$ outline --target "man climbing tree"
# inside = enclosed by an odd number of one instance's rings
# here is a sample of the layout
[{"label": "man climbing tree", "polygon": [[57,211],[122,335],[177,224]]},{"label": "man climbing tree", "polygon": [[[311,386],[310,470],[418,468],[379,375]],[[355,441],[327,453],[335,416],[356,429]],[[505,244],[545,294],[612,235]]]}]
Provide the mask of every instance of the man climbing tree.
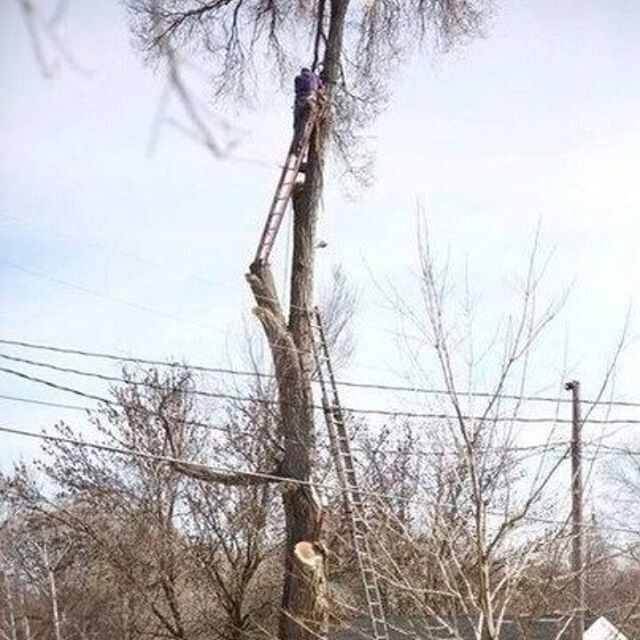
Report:
[{"label": "man climbing tree", "polygon": [[304,125],[313,110],[318,107],[319,92],[322,87],[320,76],[305,66],[294,80],[294,91],[295,95],[294,104],[294,140],[293,147],[298,153],[300,150],[301,137]]},{"label": "man climbing tree", "polygon": [[[269,265],[258,260],[252,264],[247,278],[256,302],[256,310],[271,350],[278,387],[282,460],[278,469],[255,469],[265,474],[264,482],[273,482],[275,476],[281,479],[286,534],[283,590],[278,633],[283,640],[310,640],[325,635],[328,625],[328,607],[324,548],[321,538],[322,506],[313,485],[315,442],[311,384],[312,350],[307,313],[313,306],[314,245],[327,151],[330,143],[349,174],[362,180],[362,164],[358,162],[359,133],[379,112],[385,100],[384,82],[398,61],[431,34],[445,47],[475,34],[483,18],[484,0],[372,0],[353,2],[349,0],[274,0],[251,2],[244,0],[132,0],[137,31],[147,46],[160,52],[163,47],[201,49],[211,73],[217,98],[231,97],[242,100],[249,92],[247,72],[258,57],[267,54],[276,62],[276,72],[285,78],[291,71],[290,57],[298,50],[299,43],[308,40],[315,66],[322,63],[327,112],[311,133],[304,182],[293,194],[294,236],[288,315],[281,306]],[[235,484],[258,483],[256,476],[204,474],[206,480]],[[203,471],[182,467],[181,471],[203,478]]]}]

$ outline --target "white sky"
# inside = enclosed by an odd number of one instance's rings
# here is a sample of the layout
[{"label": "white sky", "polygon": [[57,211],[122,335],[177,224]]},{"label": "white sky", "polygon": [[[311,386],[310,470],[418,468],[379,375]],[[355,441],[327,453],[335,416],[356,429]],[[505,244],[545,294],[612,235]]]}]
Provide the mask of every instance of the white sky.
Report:
[{"label": "white sky", "polygon": [[[424,208],[437,254],[450,257],[455,280],[466,262],[479,300],[478,335],[486,338],[511,307],[516,273],[522,273],[539,220],[544,255],[553,253],[544,290],[552,296],[574,282],[570,298],[533,367],[530,391],[558,391],[567,343],[567,373],[582,380],[586,396],[595,393],[632,301],[640,291],[640,121],[637,114],[640,101],[640,5],[630,1],[568,3],[503,1],[484,38],[445,57],[424,56],[411,62],[397,82],[390,109],[370,131],[377,162],[375,186],[350,200],[337,182],[329,183],[319,233],[330,245],[318,255],[321,280],[339,263],[361,294],[355,326],[359,346],[347,378],[365,381],[397,382],[407,370],[393,335],[402,324],[379,291],[378,282],[390,282],[409,297],[415,297],[417,202]],[[242,276],[255,249],[290,131],[290,95],[266,93],[257,112],[233,116],[248,134],[237,154],[268,163],[219,162],[167,125],[152,158],[147,153],[151,127],[163,85],[132,48],[124,10],[113,1],[71,3],[65,22],[65,39],[90,73],[81,74],[64,67],[53,80],[45,80],[38,72],[25,30],[12,3],[0,4],[0,149],[0,337],[155,358],[174,358],[213,365],[240,364],[237,348],[246,326],[252,326],[251,301]],[[640,401],[637,320],[631,319],[630,343],[621,360],[615,396]],[[0,401],[2,423],[31,430],[71,415],[56,410]],[[67,402],[79,400],[0,373],[0,393]],[[349,404],[390,407],[418,400],[350,392]],[[37,446],[16,438],[3,437],[0,459],[5,464]],[[91,391],[98,389],[75,377],[55,378]],[[97,370],[98,362],[74,360],[74,365]],[[279,238],[281,254],[288,234],[284,228]],[[425,354],[424,369],[434,370]]]}]

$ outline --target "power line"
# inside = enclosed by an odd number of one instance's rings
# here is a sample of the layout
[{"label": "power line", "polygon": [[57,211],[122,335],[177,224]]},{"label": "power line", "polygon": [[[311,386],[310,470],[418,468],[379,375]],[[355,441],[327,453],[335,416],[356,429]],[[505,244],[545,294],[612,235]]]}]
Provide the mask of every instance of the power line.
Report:
[{"label": "power line", "polygon": [[[89,287],[54,277],[42,272],[4,260],[4,265],[63,286],[69,287],[84,293],[129,306],[138,310],[166,317],[177,321],[190,323],[204,328],[224,331],[220,328],[214,327],[195,322],[189,319],[177,316],[110,295]],[[177,270],[169,268],[165,265],[121,250],[110,248],[97,242],[81,240],[85,245],[101,250],[168,271],[181,273]],[[283,301],[276,297],[261,296],[262,300],[275,302],[276,304],[306,313],[307,308],[289,303],[285,305]],[[207,283],[230,290],[235,288],[227,284],[209,279],[198,274],[183,274]],[[374,331],[399,335],[395,332],[365,324]],[[73,238],[71,236],[40,226],[40,228],[62,237]]]},{"label": "power line", "polygon": [[12,219],[13,221],[39,230],[70,242],[75,246],[82,244],[87,247],[127,259],[127,260],[139,263],[155,269],[161,269],[167,272],[172,273],[183,278],[193,279],[209,285],[213,285],[219,287],[228,287],[224,282],[214,280],[201,275],[192,273],[186,270],[181,270],[167,264],[116,248],[108,246],[95,240],[91,240],[80,236],[62,232],[56,229],[46,226],[32,218],[30,220],[26,220],[13,214],[1,213],[3,217]]},{"label": "power line", "polygon": [[274,378],[272,374],[239,370],[227,368],[197,365],[188,365],[185,363],[155,359],[124,356],[111,353],[90,351],[60,347],[29,342],[19,341],[4,339],[0,339],[0,344],[50,352],[94,358],[107,360],[120,363],[129,363],[156,366],[161,366],[169,368],[186,368],[197,371],[255,377]]},{"label": "power line", "polygon": [[[46,232],[84,244],[90,247],[150,266],[187,277],[228,290],[237,291],[237,288],[224,282],[216,281],[198,274],[194,274],[169,267],[162,263],[117,249],[112,248],[98,242],[78,238],[40,225],[36,225],[32,225]],[[134,303],[101,292],[86,286],[56,278],[49,275],[5,260],[4,265],[64,286],[70,287],[87,294],[97,296],[144,311],[167,317],[171,319],[187,322],[192,322],[191,320],[167,314],[148,307],[143,307]],[[298,305],[286,304],[277,298],[261,296],[263,300],[271,301],[290,309],[306,312],[306,308]],[[368,326],[377,331],[387,333],[387,330]],[[18,218],[9,214],[0,214],[17,220]],[[206,327],[221,330],[207,325]]]},{"label": "power line", "polygon": [[[45,380],[36,378],[23,373],[8,369],[0,368],[0,371],[11,374],[30,381],[38,383],[57,390],[67,392],[91,400],[102,403],[107,406],[127,409],[131,407],[120,402],[109,399],[99,395],[93,394]],[[44,401],[38,399],[22,398],[5,394],[1,394],[0,398],[6,400],[73,410],[90,411],[90,408],[63,403]],[[177,421],[186,426],[191,426],[204,428],[227,433],[229,432],[226,428],[199,421],[178,419]],[[144,409],[144,413],[151,417],[167,418],[162,414],[157,412]]]},{"label": "power line", "polygon": [[[9,260],[1,260],[0,265],[19,271],[34,277],[37,277],[61,286],[76,290],[82,293],[127,306],[143,312],[148,313],[176,321],[189,324],[201,328],[223,332],[225,330],[220,327],[198,322],[186,317],[180,316],[127,300],[88,286],[69,281],[29,267],[15,263]],[[276,298],[261,296],[262,300],[275,302],[281,306],[282,302]],[[303,312],[307,312],[307,308],[296,305],[288,305],[292,308]],[[224,287],[229,289],[232,287]]]},{"label": "power line", "polygon": [[[344,410],[352,414],[381,416],[395,418],[445,420],[451,421],[466,420],[473,421],[476,417],[469,415],[456,415],[444,413],[413,412],[391,409],[373,409],[350,407],[344,407]],[[5,367],[0,367],[0,372],[15,376],[65,392],[101,402],[112,402],[103,397],[90,394],[72,387],[60,384]],[[484,418],[482,422],[493,423],[554,424],[571,424],[571,420],[553,417],[516,416],[495,416]],[[251,396],[241,395],[219,392],[212,392],[193,389],[184,392],[211,398],[262,404],[268,406],[279,406],[279,401]],[[86,377],[124,383],[129,382],[118,377],[90,372],[58,367],[47,363],[43,363],[35,365],[68,373],[72,373]],[[640,424],[640,419],[594,419],[590,418],[584,423],[605,425],[620,424]],[[131,380],[131,384],[153,388],[152,384]],[[17,360],[27,360],[1,354],[1,358]],[[309,408],[322,410],[321,406],[312,404]]]},{"label": "power line", "polygon": [[585,446],[599,448],[613,453],[617,453],[623,455],[640,456],[640,450],[636,450],[621,446],[616,446],[608,445],[601,443],[585,443]]},{"label": "power line", "polygon": [[[262,372],[204,365],[195,365],[164,360],[120,355],[112,353],[84,350],[31,342],[6,339],[0,339],[0,344],[55,353],[100,359],[121,363],[128,363],[171,368],[185,368],[199,372],[231,375],[258,378],[275,379],[275,375]],[[336,382],[339,386],[376,390],[385,390],[435,395],[449,395],[449,391],[443,389],[341,380]],[[571,399],[559,397],[510,394],[500,394],[500,399],[569,404]],[[603,406],[636,407],[640,408],[640,402],[626,401],[597,401],[584,399],[583,404],[595,404]],[[471,391],[460,394],[466,396],[492,398],[495,394],[489,392]]]},{"label": "power line", "polygon": [[[287,477],[270,473],[263,472],[238,470],[226,467],[216,467],[185,460],[169,456],[154,454],[138,450],[91,442],[63,436],[56,436],[44,433],[36,433],[6,426],[0,426],[0,432],[32,438],[65,443],[81,447],[86,447],[118,454],[183,465],[218,474],[226,474],[241,475],[250,478],[262,479],[269,482],[280,482],[313,487],[318,487],[341,491],[340,486],[329,483],[317,482]],[[368,490],[362,490],[361,493],[375,497],[387,499],[408,499],[401,496]]]},{"label": "power line", "polygon": [[[449,454],[456,455],[460,453],[459,449],[435,450],[413,449],[409,450],[397,449],[392,449],[385,447],[372,447],[370,451],[360,447],[352,447],[353,451],[374,454],[406,455],[412,457],[444,457]],[[86,413],[90,413],[93,409],[89,406],[55,402],[33,398],[4,394],[0,394],[0,400],[62,409]],[[565,448],[567,442],[550,442],[534,445],[517,445],[493,447],[493,449],[505,452],[533,452],[538,451],[542,454],[548,454],[552,449]],[[585,448],[603,449],[617,455],[625,455],[640,456],[640,451],[622,447],[617,447],[603,444],[599,441],[585,442]],[[205,423],[190,421],[187,426],[192,426],[221,431],[228,432],[225,428]],[[326,443],[318,443],[319,447],[326,449],[330,446]],[[124,406],[119,403],[111,403],[115,406]],[[149,415],[155,416],[154,412],[149,412]]]},{"label": "power line", "polygon": [[[343,409],[352,414],[407,418],[414,419],[421,418],[437,420],[474,420],[475,416],[465,415],[460,416],[444,413],[412,412],[399,410],[373,409],[349,407]],[[115,382],[125,383],[152,388],[163,388],[158,385],[137,381],[128,381],[118,377],[61,367],[47,363],[42,363],[0,354],[0,358],[26,362],[38,366],[86,377]],[[90,394],[72,387],[60,384],[5,367],[0,367],[0,371],[12,375],[65,392],[77,395],[101,402],[112,402],[103,397]],[[277,407],[280,403],[276,400],[219,392],[213,392],[193,389],[185,390],[185,394],[192,394],[217,399],[226,399],[241,402],[255,403]],[[552,417],[506,416],[494,416],[483,420],[488,423],[560,424],[571,424],[571,420]],[[589,418],[585,423],[606,425],[615,424],[640,424],[640,419],[595,419]],[[320,405],[311,405],[312,409],[323,410]]]},{"label": "power line", "polygon": [[[227,467],[217,467],[189,461],[169,456],[155,454],[135,449],[131,449],[81,440],[64,436],[56,436],[44,433],[36,433],[6,426],[0,426],[0,431],[12,435],[70,444],[74,446],[91,448],[117,454],[175,464],[179,464],[209,472],[225,475],[229,474],[264,480],[266,482],[280,482],[317,488],[321,488],[342,491],[341,487],[335,484],[287,477],[263,472],[238,470]],[[396,494],[360,489],[361,494],[379,498],[397,500],[409,503],[414,502],[421,504],[425,502],[420,498],[411,498]],[[567,521],[526,515],[519,519],[540,523],[566,526]],[[638,535],[638,531],[626,528],[596,525],[595,528],[630,534]],[[505,517],[505,513],[486,511],[491,515]],[[436,501],[432,501],[436,504],[443,506]]]},{"label": "power line", "polygon": [[[48,369],[59,372],[97,379],[107,382],[113,382],[126,384],[158,390],[164,389],[163,385],[134,380],[128,380],[124,378],[100,373],[80,370],[68,367],[62,367],[47,363],[21,358],[0,353],[0,358],[14,362]],[[184,389],[183,393],[187,395],[198,395],[216,399],[228,399],[242,401],[251,401],[275,404],[275,401],[269,401],[249,396],[243,396],[226,393],[205,391],[194,389]],[[83,392],[40,378],[30,376],[12,369],[0,367],[0,371],[22,377],[26,379],[53,387],[63,391],[82,394]],[[98,396],[92,397],[90,393],[87,398],[105,401],[103,397]]]},{"label": "power line", "polygon": [[5,394],[0,394],[0,400],[30,404],[56,408],[60,408],[68,410],[73,410],[85,412],[90,412],[91,408],[87,406],[75,405],[42,400],[33,398],[28,398]]},{"label": "power line", "polygon": [[159,310],[108,294],[93,288],[68,281],[43,272],[22,266],[7,260],[1,260],[0,264],[29,275],[41,278],[59,285],[67,287],[95,297],[127,306],[146,313],[150,313],[171,320],[188,324],[203,329],[224,332],[224,329],[196,321]]},{"label": "power line", "polygon": [[[199,468],[217,473],[231,473],[270,480],[279,481],[288,481],[288,479],[271,474],[255,472],[247,472],[224,468],[218,468],[188,461],[168,456],[164,456],[134,449],[127,449],[104,444],[89,442],[82,440],[61,436],[55,436],[44,433],[36,433],[19,429],[4,426],[0,426],[0,432],[27,437],[71,444],[75,446],[86,447],[109,452],[137,457],[172,463],[177,463]],[[308,481],[296,480],[291,479],[292,482],[309,485],[313,483]]]},{"label": "power line", "polygon": [[[449,454],[456,455],[460,453],[459,449],[435,450],[413,449],[409,450],[399,449],[392,449],[385,447],[373,447],[369,450],[359,447],[352,447],[353,451],[364,453],[378,454],[405,455],[413,457],[443,457]],[[89,413],[93,410],[90,406],[62,403],[6,394],[0,394],[0,400],[42,406],[57,408],[85,413]],[[553,449],[566,447],[566,442],[547,442],[542,444],[532,445],[517,445],[494,447],[492,449],[508,452],[528,452],[538,451],[543,454],[548,453]],[[613,453],[633,455],[640,455],[640,451],[635,451],[621,447],[608,447],[598,442],[587,442],[584,446],[611,450]],[[225,428],[205,423],[192,422],[188,425],[227,432]],[[318,446],[326,449],[330,446],[326,443],[319,443]],[[119,403],[111,403],[115,406],[124,406]],[[150,412],[152,416],[157,414]]]},{"label": "power line", "polygon": [[[79,242],[87,246],[140,263],[159,269],[193,279],[228,290],[238,290],[234,286],[196,274],[169,267],[165,264],[118,249],[112,248],[98,242],[80,238],[32,223],[31,225],[54,235],[71,240],[76,244]],[[120,303],[129,305],[134,304],[108,295],[78,284],[51,277],[44,273],[6,261],[5,264],[10,267],[51,281],[60,284],[74,288],[91,295],[99,295]],[[288,305],[290,307],[305,312],[305,308],[297,305]],[[266,300],[276,301],[280,304],[279,300],[262,296]],[[145,310],[155,313],[162,313],[149,308]],[[18,217],[4,214],[7,217]]]},{"label": "power line", "polygon": [[[124,305],[176,321],[188,323],[201,328],[223,332],[224,329],[195,321],[116,297],[83,285],[67,281],[33,269],[19,265],[4,259],[1,264],[30,275],[42,278],[60,285],[72,288],[81,292]],[[15,341],[0,340],[1,343],[28,348],[36,348],[93,357],[107,358],[123,362],[127,361],[162,366],[180,366],[175,363],[139,358],[126,358],[108,354],[66,349]],[[413,386],[355,382],[349,381],[337,381],[341,386],[375,390],[392,390],[401,392],[420,393],[438,395],[449,395],[449,391],[442,389],[417,387]],[[570,403],[568,398],[544,396],[530,396],[500,393],[500,398],[506,400],[525,400],[534,402],[561,403]],[[256,377],[275,377],[271,374],[225,369],[220,367],[190,366],[191,369],[197,370]],[[152,261],[122,251],[114,250],[95,242],[87,242],[88,245],[148,264],[164,267]],[[594,405],[613,406],[640,407],[640,402],[616,401],[595,401],[584,399],[582,403]],[[471,391],[463,392],[466,396],[486,398],[492,398],[496,395],[491,392]],[[197,276],[201,280],[221,286],[226,285]],[[298,306],[293,307],[306,313],[308,309]],[[274,300],[280,305],[280,299]],[[62,236],[59,232],[50,231]],[[384,330],[375,328],[378,332]]]}]

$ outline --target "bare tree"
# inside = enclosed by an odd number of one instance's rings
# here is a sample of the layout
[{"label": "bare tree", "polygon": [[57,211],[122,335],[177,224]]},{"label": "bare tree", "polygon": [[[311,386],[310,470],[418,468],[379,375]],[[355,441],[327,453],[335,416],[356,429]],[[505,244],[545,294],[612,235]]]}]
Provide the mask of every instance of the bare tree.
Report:
[{"label": "bare tree", "polygon": [[[275,614],[278,610],[276,594],[281,587],[281,577],[273,570],[281,560],[281,515],[275,495],[277,490],[271,483],[228,485],[223,482],[194,483],[188,490],[188,502],[197,539],[193,552],[197,564],[207,577],[207,581],[218,595],[218,607],[225,611],[223,625],[211,628],[211,632],[226,640],[238,640],[262,634],[261,629],[273,629]],[[251,402],[231,402],[225,413],[225,431],[207,455],[207,460],[221,466],[276,468],[282,452],[277,437],[277,414],[273,409],[273,385],[259,376],[243,388],[243,393],[256,399]]]},{"label": "bare tree", "polygon": [[332,363],[334,370],[338,370],[349,363],[355,350],[355,340],[352,330],[352,322],[358,306],[358,294],[350,284],[342,268],[334,267],[329,281],[321,287],[319,294],[319,307],[322,315],[326,341],[332,356]]},{"label": "bare tree", "polygon": [[[61,575],[65,574],[73,556],[75,547],[73,537],[67,532],[36,512],[26,508],[26,503],[13,499],[13,506],[2,533],[2,560],[5,567],[5,584],[10,606],[14,634],[17,634],[18,618],[16,603],[20,604],[21,634],[27,637],[30,635],[30,624],[25,609],[25,598],[24,585],[27,584],[38,592],[46,603],[44,616],[49,622],[54,640],[63,640],[62,623],[63,615],[58,583]],[[20,474],[23,483],[27,482],[23,468]],[[8,483],[4,483],[3,494],[10,488]],[[13,585],[9,581],[8,572],[11,572]],[[15,482],[10,491],[16,492]]]},{"label": "bare tree", "polygon": [[[245,638],[257,631],[252,619],[270,627],[269,614],[274,608],[274,595],[280,584],[271,567],[280,558],[274,519],[277,510],[270,485],[234,487],[190,482],[165,461],[172,452],[191,459],[205,458],[226,466],[232,463],[256,465],[277,454],[270,434],[274,418],[259,401],[253,407],[220,404],[209,408],[217,422],[208,423],[198,414],[189,371],[176,370],[163,375],[155,371],[124,375],[126,383],[112,391],[117,401],[91,417],[104,445],[135,453],[134,457],[57,441],[45,445],[45,456],[37,466],[56,490],[53,496],[34,485],[23,468],[4,482],[5,493],[25,514],[13,521],[19,523],[36,519],[73,542],[79,565],[72,567],[62,590],[66,608],[64,638],[73,632],[91,634],[100,632],[133,639],[151,633],[183,640],[202,637]],[[14,549],[22,549],[20,567],[38,566],[49,584],[53,611],[51,631],[60,634],[56,578],[60,567],[59,550],[40,538],[27,545],[23,534]],[[104,602],[100,623],[86,611]],[[76,437],[68,425],[58,426],[61,437]],[[80,568],[94,567],[101,579]],[[29,571],[30,584],[34,584],[35,571]]]},{"label": "bare tree", "polygon": [[[628,446],[621,446],[618,451],[619,455],[617,464],[610,470],[608,479],[618,490],[618,495],[624,506],[624,520],[620,523],[627,526],[631,525],[640,531],[640,517],[638,517],[640,504],[640,459],[635,444]],[[618,516],[614,513],[608,516],[614,518]]]},{"label": "bare tree", "polygon": [[[279,636],[291,640],[325,633],[328,623],[324,551],[321,539],[322,507],[312,486],[315,452],[311,384],[312,360],[308,313],[313,305],[313,281],[316,226],[329,140],[350,171],[357,172],[351,153],[360,128],[375,115],[384,103],[384,78],[395,63],[428,34],[436,33],[448,43],[476,32],[481,18],[481,3],[467,0],[398,3],[382,0],[357,5],[345,0],[320,0],[310,4],[281,0],[265,3],[247,3],[242,0],[201,2],[189,0],[131,1],[139,35],[148,46],[160,52],[169,44],[177,49],[187,46],[205,52],[217,95],[246,98],[255,81],[254,62],[265,54],[281,77],[289,75],[298,42],[308,43],[314,60],[323,65],[330,114],[318,124],[311,138],[304,183],[294,192],[294,244],[288,318],[280,302],[268,264],[252,263],[247,279],[256,300],[256,311],[271,349],[278,386],[282,441],[285,450],[278,475],[297,483],[285,482],[282,491],[286,526],[283,597]],[[227,477],[225,482],[243,482],[247,478]]]},{"label": "bare tree", "polygon": [[17,626],[15,609],[14,604],[14,591],[9,574],[9,570],[5,563],[3,567],[3,609],[2,632],[2,636],[8,640],[17,640]]},{"label": "bare tree", "polygon": [[[521,414],[532,353],[546,327],[553,321],[565,298],[542,307],[538,289],[546,265],[539,266],[537,238],[520,291],[517,312],[506,320],[504,334],[490,345],[501,354],[481,369],[472,344],[473,334],[467,323],[451,311],[451,291],[447,267],[438,267],[427,241],[420,243],[420,282],[422,297],[418,307],[395,292],[390,295],[410,327],[413,366],[422,371],[424,352],[416,348],[415,339],[427,345],[445,394],[441,409],[445,415],[429,431],[429,449],[441,454],[431,462],[438,474],[423,474],[422,509],[418,511],[424,527],[418,535],[393,510],[387,509],[411,559],[400,563],[384,544],[378,547],[381,577],[422,611],[426,625],[438,628],[456,638],[470,637],[497,639],[513,603],[526,581],[529,568],[541,563],[565,543],[568,535],[561,516],[551,509],[555,478],[568,454],[567,442],[557,441],[553,420],[532,448],[518,446],[517,423]],[[486,380],[491,370],[494,380],[483,396],[477,396],[478,379]],[[570,612],[559,624],[558,638],[571,616]],[[464,296],[463,313],[471,313],[468,296]]]},{"label": "bare tree", "polygon": [[85,72],[83,67],[60,34],[60,28],[66,15],[68,0],[58,0],[50,14],[46,14],[41,2],[37,0],[15,0],[21,15],[29,37],[35,59],[42,74],[46,78],[52,78],[62,65],[66,65],[76,71]]}]

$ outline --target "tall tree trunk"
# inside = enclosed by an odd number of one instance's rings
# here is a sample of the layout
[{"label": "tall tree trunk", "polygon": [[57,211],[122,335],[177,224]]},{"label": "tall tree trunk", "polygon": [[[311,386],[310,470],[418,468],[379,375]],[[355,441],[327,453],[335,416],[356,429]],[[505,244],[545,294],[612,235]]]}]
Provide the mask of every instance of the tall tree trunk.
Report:
[{"label": "tall tree trunk", "polygon": [[24,640],[31,640],[32,637],[26,602],[25,589],[24,585],[21,585],[20,597],[21,613],[22,625]]},{"label": "tall tree trunk", "polygon": [[[325,632],[326,622],[324,559],[320,542],[321,505],[310,483],[313,464],[314,435],[312,401],[308,371],[278,301],[270,269],[266,264],[254,264],[247,278],[258,304],[256,314],[262,323],[271,349],[278,388],[281,419],[281,435],[284,447],[284,455],[280,470],[284,483],[282,492],[285,512],[286,544],[282,608],[278,635],[284,640],[307,640]],[[287,478],[303,482],[286,483]],[[308,340],[308,334],[303,332],[304,339]]]},{"label": "tall tree trunk", "polygon": [[47,541],[46,540],[43,544],[42,552],[48,579],[51,607],[53,628],[55,640],[62,640],[60,620],[58,604],[57,590],[54,569],[50,561]]},{"label": "tall tree trunk", "polygon": [[7,573],[5,571],[4,576],[5,597],[8,616],[8,624],[11,640],[17,640],[17,631],[13,599],[12,586]]},{"label": "tall tree trunk", "polygon": [[[278,387],[284,455],[281,471],[284,477],[310,483],[314,466],[315,440],[310,377],[312,369],[312,351],[307,312],[313,305],[314,253],[317,217],[322,193],[326,149],[331,130],[331,120],[329,115],[315,130],[310,141],[305,182],[294,193],[294,247],[292,261],[289,320],[286,324],[268,265],[253,265],[248,279],[258,306],[255,313],[261,321],[271,348]],[[321,541],[322,506],[312,485],[292,484],[285,481],[283,496],[286,527],[286,545],[282,607],[278,634],[282,640],[311,640],[327,632],[327,610],[324,548]],[[327,100],[331,100],[333,88],[340,78],[340,63],[344,27],[349,0],[331,0],[329,24],[324,59],[324,72],[328,79]]]}]

